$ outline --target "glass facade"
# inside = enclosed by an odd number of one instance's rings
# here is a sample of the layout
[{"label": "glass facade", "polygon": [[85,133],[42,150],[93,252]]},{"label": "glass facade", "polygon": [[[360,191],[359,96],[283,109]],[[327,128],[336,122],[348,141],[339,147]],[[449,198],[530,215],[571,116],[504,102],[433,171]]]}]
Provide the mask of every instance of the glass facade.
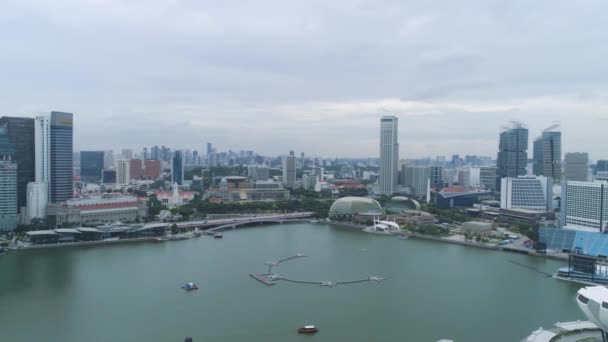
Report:
[{"label": "glass facade", "polygon": [[528,129],[518,125],[519,126],[500,132],[499,151],[497,158],[497,165],[498,167],[497,174],[500,178],[507,177],[515,177],[526,174],[528,139]]},{"label": "glass facade", "polygon": [[11,231],[15,229],[17,225],[17,173],[18,171],[16,162],[0,159],[0,231]]},{"label": "glass facade", "polygon": [[26,206],[27,198],[27,183],[35,181],[35,143],[34,134],[35,121],[33,118],[15,117],[0,117],[0,125],[6,128],[9,139],[15,150],[15,152],[12,158],[18,165],[17,176],[17,204],[19,209]]},{"label": "glass facade", "polygon": [[179,185],[183,185],[184,172],[183,167],[183,156],[182,151],[176,150],[173,155],[171,174],[172,174],[172,183],[176,183]]},{"label": "glass facade", "polygon": [[73,114],[51,111],[50,136],[50,171],[51,175],[50,198],[52,203],[63,202],[73,197],[73,191]]},{"label": "glass facade", "polygon": [[92,182],[98,182],[101,180],[104,163],[104,151],[80,151],[80,175],[81,181]]}]

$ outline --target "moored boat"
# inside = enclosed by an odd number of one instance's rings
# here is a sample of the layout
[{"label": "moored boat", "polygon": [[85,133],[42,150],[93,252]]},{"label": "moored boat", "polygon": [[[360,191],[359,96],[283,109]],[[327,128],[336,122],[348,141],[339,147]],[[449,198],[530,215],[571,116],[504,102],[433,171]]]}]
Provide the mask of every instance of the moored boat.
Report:
[{"label": "moored boat", "polygon": [[216,238],[221,238],[223,237],[223,233],[219,232],[217,232],[213,234],[213,237]]},{"label": "moored boat", "polygon": [[313,334],[318,332],[318,329],[313,325],[307,325],[309,326],[305,326],[298,329],[298,333],[303,334]]}]

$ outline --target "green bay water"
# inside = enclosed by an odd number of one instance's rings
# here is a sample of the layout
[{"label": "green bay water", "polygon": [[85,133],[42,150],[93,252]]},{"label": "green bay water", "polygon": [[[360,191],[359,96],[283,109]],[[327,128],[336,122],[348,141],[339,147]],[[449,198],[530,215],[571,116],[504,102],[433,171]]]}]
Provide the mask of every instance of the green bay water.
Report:
[{"label": "green bay water", "polygon": [[[373,235],[325,224],[300,223],[294,224],[259,226],[225,232],[223,240],[206,237],[184,241],[22,251],[0,257],[0,341],[183,341],[186,336],[192,336],[195,342],[224,341],[434,341],[449,337],[457,342],[486,341],[519,341],[540,326],[549,327],[555,322],[584,319],[573,300],[579,286],[555,280],[509,262],[515,261],[551,274],[565,262],[422,240],[401,240],[391,237]],[[264,262],[291,256],[302,252],[309,257],[283,262],[276,271],[291,279],[321,281],[343,281],[361,279],[373,275],[387,277],[385,281],[326,287],[282,282],[270,287],[249,278],[248,273],[264,273],[267,269]],[[321,330],[315,336],[303,336],[296,333],[298,327],[314,323]],[[179,287],[191,280],[199,285],[199,291],[185,292]]]}]

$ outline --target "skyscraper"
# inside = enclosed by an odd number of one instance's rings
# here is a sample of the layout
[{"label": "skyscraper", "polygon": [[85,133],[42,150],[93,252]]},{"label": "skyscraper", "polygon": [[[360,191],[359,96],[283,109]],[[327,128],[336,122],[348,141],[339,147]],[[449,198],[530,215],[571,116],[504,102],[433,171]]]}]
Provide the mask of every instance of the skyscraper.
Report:
[{"label": "skyscraper", "polygon": [[608,160],[598,160],[597,162],[597,166],[596,171],[608,171]]},{"label": "skyscraper", "polygon": [[72,163],[73,155],[73,114],[69,113],[53,111],[50,116],[50,201],[54,203],[66,201],[72,197],[73,193],[73,167]]},{"label": "skyscraper", "polygon": [[393,194],[398,178],[398,161],[399,155],[398,132],[398,118],[394,116],[383,116],[380,120],[380,144],[379,193],[385,195],[389,195]]},{"label": "skyscraper", "polygon": [[426,195],[429,189],[429,183],[431,176],[431,168],[423,166],[406,166],[404,169],[404,176],[405,180],[404,185],[410,188],[411,190],[410,194],[415,196],[422,197]]},{"label": "skyscraper", "polygon": [[9,138],[7,127],[4,125],[0,127],[0,231],[15,230],[17,223],[17,164],[11,160],[15,152],[14,147]]},{"label": "skyscraper", "polygon": [[184,165],[183,154],[181,150],[177,150],[173,152],[173,156],[171,166],[172,184],[176,183],[179,185],[183,185],[184,175]]},{"label": "skyscraper", "polygon": [[[47,186],[50,190],[50,117],[46,115],[35,117],[35,182],[43,182],[47,183]],[[50,196],[49,191],[47,191],[47,196]]]},{"label": "skyscraper", "polygon": [[443,168],[440,166],[434,166],[430,167],[430,179],[431,187],[434,188],[440,189],[444,187],[443,174]]},{"label": "skyscraper", "polygon": [[104,167],[104,151],[81,151],[80,154],[80,167],[81,171],[80,175],[81,181],[86,182],[100,182],[102,177],[102,171]]},{"label": "skyscraper", "polygon": [[35,160],[34,119],[22,117],[0,117],[0,126],[6,126],[9,140],[12,144],[15,150],[12,160],[18,165],[17,172],[17,198],[18,212],[21,208],[26,206],[26,202],[27,183],[31,182],[35,180]]},{"label": "skyscraper", "polygon": [[[126,159],[117,159],[116,162],[116,184],[120,186],[125,185],[130,185],[130,160]],[[105,172],[104,174],[104,182],[108,183],[107,182]]]},{"label": "skyscraper", "polygon": [[553,178],[554,182],[559,182],[561,178],[561,132],[549,130],[554,126],[543,132],[541,136],[534,140],[533,147],[533,171],[534,175],[549,177]]},{"label": "skyscraper", "polygon": [[46,218],[46,212],[48,201],[48,184],[45,182],[30,182],[27,186],[27,218],[29,222],[33,219],[42,219]]},{"label": "skyscraper", "polygon": [[589,159],[587,153],[565,153],[565,179],[572,181],[588,181],[589,167]]},{"label": "skyscraper", "polygon": [[290,155],[283,158],[283,183],[288,187],[294,187],[296,180],[296,162],[295,158],[294,151],[290,151]]},{"label": "skyscraper", "polygon": [[[524,125],[518,122],[512,122],[511,125],[500,133],[499,150],[497,160],[497,178],[512,177],[516,177],[522,175],[526,175],[528,141],[528,129],[524,127]],[[501,184],[497,181],[497,185]]]}]

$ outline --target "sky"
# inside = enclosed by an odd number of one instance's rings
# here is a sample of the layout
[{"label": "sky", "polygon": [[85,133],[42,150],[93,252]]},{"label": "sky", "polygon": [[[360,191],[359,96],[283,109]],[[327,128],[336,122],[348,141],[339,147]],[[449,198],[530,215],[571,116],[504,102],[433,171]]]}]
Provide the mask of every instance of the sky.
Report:
[{"label": "sky", "polygon": [[519,120],[530,128],[530,141],[555,122],[561,123],[564,152],[589,152],[591,160],[607,159],[608,105],[608,1],[510,0],[411,1],[407,0],[208,1],[112,0],[3,0],[0,7],[0,115],[30,116],[53,110],[74,112],[76,150],[135,148],[156,145],[202,150],[208,140],[220,150],[251,149],[263,154],[285,154],[290,150],[325,157],[374,157],[379,155],[379,117],[394,114],[399,118],[400,158],[458,154],[496,155],[499,130],[511,120]]}]

